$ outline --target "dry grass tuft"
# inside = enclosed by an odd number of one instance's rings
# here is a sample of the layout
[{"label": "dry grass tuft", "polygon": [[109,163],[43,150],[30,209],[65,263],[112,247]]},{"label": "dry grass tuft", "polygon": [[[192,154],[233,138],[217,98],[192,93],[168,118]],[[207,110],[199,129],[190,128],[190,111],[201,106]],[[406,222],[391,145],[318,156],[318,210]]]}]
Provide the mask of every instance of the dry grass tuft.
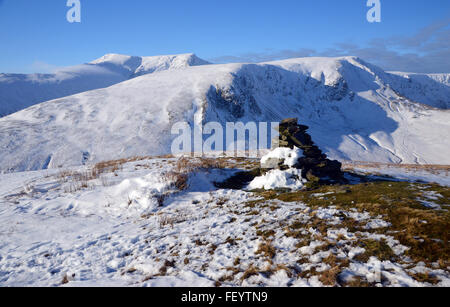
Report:
[{"label": "dry grass tuft", "polygon": [[270,260],[274,258],[276,254],[276,249],[272,246],[272,242],[271,241],[267,241],[265,242],[260,244],[255,254],[259,255],[262,254],[262,255]]},{"label": "dry grass tuft", "polygon": [[243,274],[241,278],[241,282],[242,282],[247,279],[253,276],[256,276],[260,274],[259,270],[252,265],[250,265],[250,266]]},{"label": "dry grass tuft", "polygon": [[193,158],[181,157],[177,162],[175,167],[175,171],[182,173],[189,173],[194,172],[200,170],[221,169],[226,167],[226,163],[219,159],[207,158]]},{"label": "dry grass tuft", "polygon": [[223,168],[224,164],[219,160],[215,159],[203,158],[192,158],[182,157],[176,162],[175,166],[172,171],[167,172],[163,174],[163,178],[168,182],[171,182],[175,188],[181,191],[186,190],[189,186],[189,178],[190,174],[200,170],[209,170],[219,168]]},{"label": "dry grass tuft", "polygon": [[429,273],[423,273],[411,274],[410,276],[414,278],[417,281],[423,283],[428,283],[433,285],[437,285],[440,281],[440,279],[433,275],[428,272]]},{"label": "dry grass tuft", "polygon": [[338,276],[341,271],[341,270],[339,266],[335,266],[335,267],[320,273],[319,280],[320,281],[326,286],[334,286],[337,284],[337,280]]},{"label": "dry grass tuft", "polygon": [[69,283],[69,277],[66,275],[68,274],[64,275],[63,280],[62,278],[61,284],[64,284],[62,285],[67,284]]},{"label": "dry grass tuft", "polygon": [[189,213],[179,211],[174,215],[169,216],[165,215],[161,215],[159,218],[160,229],[161,228],[162,228],[169,225],[173,228],[175,224],[179,224],[184,222],[188,220],[190,218],[188,214]]},{"label": "dry grass tuft", "polygon": [[365,263],[373,256],[382,261],[386,261],[388,260],[393,261],[397,258],[395,254],[389,246],[384,239],[380,240],[366,239],[368,240],[362,240],[358,242],[359,246],[365,249],[365,252],[361,254],[356,256],[354,259]]},{"label": "dry grass tuft", "polygon": [[160,268],[159,273],[160,276],[164,276],[166,275],[169,268],[174,268],[175,266],[175,262],[173,261],[166,260],[163,266]]},{"label": "dry grass tuft", "polygon": [[183,173],[175,171],[170,171],[163,174],[163,179],[168,182],[171,182],[173,186],[174,187],[179,190],[182,191],[187,189],[189,185],[189,174],[187,173]]}]

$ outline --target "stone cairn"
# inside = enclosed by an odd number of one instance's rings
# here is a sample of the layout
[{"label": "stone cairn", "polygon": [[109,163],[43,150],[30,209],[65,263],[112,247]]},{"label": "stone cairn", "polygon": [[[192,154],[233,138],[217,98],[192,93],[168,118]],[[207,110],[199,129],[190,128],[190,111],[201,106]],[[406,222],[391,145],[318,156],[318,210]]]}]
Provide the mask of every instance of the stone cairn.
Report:
[{"label": "stone cairn", "polygon": [[[284,119],[279,126],[279,146],[292,149],[296,147],[303,150],[303,157],[300,158],[294,168],[302,170],[302,177],[313,183],[344,183],[345,181],[343,174],[341,170],[342,164],[338,161],[329,160],[325,154],[321,151],[319,147],[314,144],[310,135],[306,131],[310,128],[303,125],[298,125],[298,118]],[[268,165],[263,165],[263,168],[273,168],[283,169],[283,161],[277,161],[278,162],[272,161],[268,161]]]}]

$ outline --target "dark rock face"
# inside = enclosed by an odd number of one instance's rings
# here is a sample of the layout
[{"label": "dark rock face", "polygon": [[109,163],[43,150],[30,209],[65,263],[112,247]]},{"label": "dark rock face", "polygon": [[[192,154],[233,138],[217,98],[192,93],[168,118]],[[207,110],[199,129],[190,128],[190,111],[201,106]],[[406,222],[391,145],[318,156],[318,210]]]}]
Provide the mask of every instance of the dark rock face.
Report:
[{"label": "dark rock face", "polygon": [[307,131],[309,127],[302,125],[298,125],[298,118],[292,118],[281,121],[279,128],[280,138],[279,147],[287,147],[292,149],[296,147],[303,150],[304,157],[300,158],[294,167],[302,170],[302,177],[311,182],[318,182],[322,181],[329,182],[345,182],[342,171],[341,172],[342,164],[338,161],[329,160],[325,154],[321,151],[319,147],[315,145]]}]

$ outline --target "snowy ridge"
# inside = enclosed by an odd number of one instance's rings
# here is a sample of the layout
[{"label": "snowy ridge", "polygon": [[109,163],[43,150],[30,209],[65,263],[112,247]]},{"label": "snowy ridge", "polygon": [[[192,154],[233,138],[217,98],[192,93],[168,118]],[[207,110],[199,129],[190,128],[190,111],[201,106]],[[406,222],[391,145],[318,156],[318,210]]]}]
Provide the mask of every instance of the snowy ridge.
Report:
[{"label": "snowy ridge", "polygon": [[165,70],[178,69],[182,69],[189,66],[202,65],[209,63],[200,59],[193,54],[188,54],[161,56],[142,57],[113,54],[108,54],[90,63],[69,67],[59,69],[52,74],[0,74],[0,117],[8,115],[38,103],[71,95],[91,90],[107,87],[141,75]]},{"label": "snowy ridge", "polygon": [[[450,109],[450,74],[429,74],[407,73],[394,72],[391,76],[391,81],[398,93],[407,97],[412,100],[426,104],[437,108],[446,109]],[[430,100],[430,96],[434,98],[434,100]]]},{"label": "snowy ridge", "polygon": [[[331,58],[303,58],[257,64],[233,64],[192,66],[181,69],[177,59],[165,61],[169,66],[159,65],[159,59],[149,58],[143,61],[121,56],[108,56],[95,65],[119,65],[137,73],[144,71],[150,72],[149,67],[170,67],[166,70],[134,78],[107,88],[87,92],[43,103],[0,119],[0,169],[4,171],[20,171],[62,167],[132,156],[153,155],[169,153],[172,138],[170,131],[173,124],[180,121],[196,122],[275,121],[294,116],[299,117],[300,122],[311,127],[310,132],[317,144],[333,159],[398,163],[450,164],[448,132],[450,128],[450,111],[436,108],[441,103],[448,105],[450,95],[445,96],[446,84],[438,96],[434,91],[417,92],[401,85],[410,83],[406,78],[386,72],[355,57]],[[192,63],[201,64],[194,58]]]},{"label": "snowy ridge", "polygon": [[199,58],[194,54],[166,55],[141,57],[116,54],[108,54],[100,58],[91,62],[90,64],[102,66],[110,66],[122,67],[128,70],[131,78],[147,74],[166,70],[181,69],[191,66],[206,65],[210,63]]}]

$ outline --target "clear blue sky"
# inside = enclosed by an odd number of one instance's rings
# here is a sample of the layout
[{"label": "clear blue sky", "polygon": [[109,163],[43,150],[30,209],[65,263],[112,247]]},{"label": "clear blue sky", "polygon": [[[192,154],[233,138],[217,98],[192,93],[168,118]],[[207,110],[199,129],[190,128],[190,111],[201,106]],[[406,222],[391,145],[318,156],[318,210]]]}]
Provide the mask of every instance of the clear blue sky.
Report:
[{"label": "clear blue sky", "polygon": [[[45,66],[65,66],[88,62],[107,53],[120,53],[134,55],[152,55],[194,52],[200,57],[210,61],[223,62],[236,60],[253,61],[307,55],[332,55],[354,54],[375,62],[388,69],[407,68],[422,58],[426,63],[419,70],[450,70],[449,41],[450,0],[382,0],[382,22],[378,24],[366,22],[366,0],[226,0],[171,0],[82,0],[82,20],[80,24],[68,23],[66,19],[66,0],[0,0],[0,72],[33,72],[45,70]],[[437,60],[448,62],[442,67]]]}]

